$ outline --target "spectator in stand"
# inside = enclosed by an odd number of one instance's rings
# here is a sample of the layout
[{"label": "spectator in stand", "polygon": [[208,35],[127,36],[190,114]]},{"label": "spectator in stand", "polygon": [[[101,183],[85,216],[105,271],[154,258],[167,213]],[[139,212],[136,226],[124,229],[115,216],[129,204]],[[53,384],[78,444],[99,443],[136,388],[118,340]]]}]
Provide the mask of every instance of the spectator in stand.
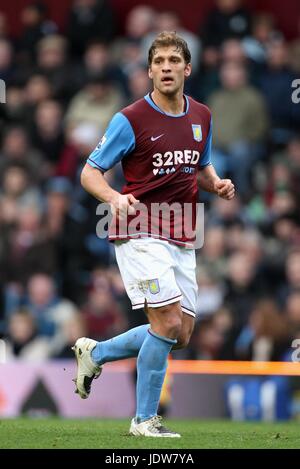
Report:
[{"label": "spectator in stand", "polygon": [[47,166],[47,175],[50,176],[55,173],[57,164],[62,156],[63,151],[65,147],[65,138],[63,130],[63,110],[61,105],[58,101],[52,100],[44,100],[37,106],[31,131],[31,136],[34,147],[38,149],[44,157],[45,163]]},{"label": "spectator in stand", "polygon": [[35,113],[37,106],[45,100],[48,99],[52,99],[53,95],[53,91],[52,86],[49,80],[46,76],[40,75],[32,75],[28,80],[25,86],[24,93],[24,115],[23,124],[27,125],[29,128],[32,126]]},{"label": "spectator in stand", "polygon": [[201,28],[201,34],[205,47],[219,47],[226,39],[235,37],[240,39],[250,35],[251,29],[251,17],[249,12],[243,5],[243,0],[216,0],[216,6],[207,17]]},{"label": "spectator in stand", "polygon": [[[253,228],[251,229],[244,230],[242,236],[240,240],[240,244],[237,246],[239,251],[249,257],[256,266],[256,274],[263,273],[264,264],[265,260],[265,252],[264,239],[261,235],[258,230]],[[264,289],[266,289],[266,278],[264,283],[263,279],[260,281],[263,282]],[[229,241],[231,237],[229,234]]]},{"label": "spectator in stand", "polygon": [[[88,44],[83,56],[83,61],[85,76],[86,77],[98,74],[102,72],[107,69],[111,64],[110,49],[108,45],[100,41],[94,40]],[[82,63],[81,66],[82,69]]]},{"label": "spectator in stand", "polygon": [[143,5],[138,5],[131,9],[126,18],[125,24],[125,28],[126,38],[137,43],[141,43],[148,33],[152,31],[156,24],[156,19],[157,19],[155,10],[151,6]]},{"label": "spectator in stand", "polygon": [[208,226],[222,226],[226,228],[237,225],[248,226],[252,225],[244,210],[244,207],[237,193],[234,198],[229,205],[226,201],[222,200],[215,199],[212,204],[209,214],[208,221]]},{"label": "spectator in stand", "polygon": [[67,134],[67,139],[68,145],[65,149],[58,163],[56,170],[57,175],[67,177],[75,182],[79,172],[86,159],[86,155],[92,151],[99,142],[101,136],[98,125],[93,122],[80,122],[71,126]]},{"label": "spectator in stand", "polygon": [[[26,119],[25,108],[25,99],[23,86],[18,84],[14,84],[6,87],[6,103],[5,108],[6,124],[14,125],[23,124]],[[4,121],[2,127],[4,129]],[[1,120],[1,114],[0,116],[0,122]]]},{"label": "spectator in stand", "polygon": [[233,38],[224,41],[221,46],[221,61],[224,63],[234,63],[241,64],[247,66],[247,57],[246,57],[244,49],[240,40]]},{"label": "spectator in stand", "polygon": [[244,65],[233,62],[229,62],[222,65],[220,73],[222,88],[211,95],[209,103],[214,119],[214,145],[215,151],[212,156],[218,174],[231,173],[238,192],[242,197],[247,197],[251,189],[250,180],[252,165],[263,156],[263,143],[268,127],[268,120],[263,96],[256,90],[248,84],[247,73]]},{"label": "spectator in stand", "polygon": [[[234,323],[237,329],[240,329],[247,324],[251,310],[258,297],[262,294],[261,290],[262,288],[258,281],[256,274],[257,267],[256,262],[251,259],[249,255],[241,252],[236,252],[228,259],[228,270],[225,288],[225,304],[228,305],[233,314]],[[254,291],[256,295],[252,295]]]},{"label": "spectator in stand", "polygon": [[28,310],[24,309],[19,309],[10,316],[8,323],[6,341],[5,339],[6,347],[6,358],[7,362],[14,360],[39,361],[43,361],[50,357],[50,346],[49,339],[38,334],[37,326],[34,318]]},{"label": "spectator in stand", "polygon": [[101,274],[94,275],[94,283],[92,289],[89,291],[86,304],[83,307],[83,313],[87,326],[87,335],[97,340],[105,340],[122,332],[126,329],[126,322],[123,314],[113,297],[109,278],[105,272]]},{"label": "spectator in stand", "polygon": [[106,71],[99,75],[92,76],[88,81],[86,85],[71,101],[65,116],[65,122],[68,130],[69,130],[80,124],[87,123],[91,123],[98,127],[99,135],[103,135],[106,128],[113,115],[122,107],[123,97],[115,86],[111,82],[109,72]]},{"label": "spectator in stand", "polygon": [[65,340],[62,348],[52,356],[55,358],[70,359],[74,359],[74,353],[72,350],[73,345],[79,336],[87,336],[87,331],[85,319],[81,313],[77,313],[77,314],[73,316],[63,324],[63,332]]},{"label": "spectator in stand", "polygon": [[28,176],[31,182],[35,183],[41,180],[44,173],[44,166],[43,155],[34,148],[32,146],[29,140],[29,136],[25,128],[18,126],[14,126],[6,129],[4,136],[2,146],[0,152],[0,178],[2,179],[7,168],[13,164],[21,164],[28,172]]},{"label": "spectator in stand", "polygon": [[27,296],[23,300],[26,307],[31,313],[35,319],[39,335],[50,338],[51,354],[59,350],[65,345],[66,339],[64,333],[64,327],[65,323],[78,314],[78,310],[73,303],[60,297],[57,291],[54,280],[51,276],[41,273],[36,273],[30,277],[27,286]]},{"label": "spectator in stand", "polygon": [[12,226],[8,232],[5,240],[6,246],[2,254],[1,265],[2,275],[6,282],[16,282],[21,284],[25,284],[30,276],[38,270],[52,274],[56,273],[57,269],[57,255],[54,244],[46,230],[42,222],[42,215],[39,209],[35,205],[22,207],[18,212],[16,224]]},{"label": "spectator in stand", "polygon": [[29,175],[25,165],[21,163],[13,163],[7,167],[3,175],[1,192],[0,193],[0,201],[2,213],[5,219],[5,214],[10,214],[11,218],[6,219],[6,223],[18,223],[18,218],[20,214],[20,210],[30,207],[36,207],[40,212],[42,205],[42,198],[39,189],[33,185],[29,178]]},{"label": "spectator in stand", "polygon": [[199,265],[205,267],[212,273],[220,279],[225,274],[226,264],[226,232],[223,226],[213,226],[207,228],[205,232],[204,243],[203,248],[199,252],[197,257],[199,261]]},{"label": "spectator in stand", "polygon": [[278,189],[274,194],[271,201],[269,209],[269,215],[271,219],[275,220],[279,217],[286,215],[290,215],[292,213],[296,213],[297,207],[297,203],[295,195],[290,191],[284,188],[282,189]]},{"label": "spectator in stand", "polygon": [[112,57],[112,50],[110,46],[98,40],[93,40],[88,44],[83,56],[83,65],[80,61],[78,65],[77,77],[76,78],[80,87],[85,85],[86,81],[91,77],[99,75],[103,73],[108,73],[113,84],[119,87],[121,92],[128,94],[128,87],[127,82],[128,78],[122,69],[122,68]]},{"label": "spectator in stand", "polygon": [[257,86],[258,77],[257,79],[258,71],[258,67],[253,61],[248,58],[243,42],[236,38],[232,38],[224,41],[220,49],[220,55],[221,63],[233,63],[238,64],[244,66],[247,73],[248,81],[252,86]]},{"label": "spectator in stand", "polygon": [[113,48],[115,60],[116,63],[120,64],[123,72],[130,79],[131,72],[137,67],[146,66],[142,48],[142,44],[144,39],[154,28],[156,21],[156,12],[151,6],[143,5],[137,5],[129,11],[125,21],[125,36],[114,42]]},{"label": "spectator in stand", "polygon": [[291,338],[289,333],[288,322],[278,309],[275,301],[268,299],[263,299],[255,304],[250,314],[249,323],[241,332],[235,344],[236,358],[240,360],[267,361],[280,361],[284,359],[291,343]]},{"label": "spectator in stand", "polygon": [[300,135],[295,134],[289,141],[286,147],[281,151],[277,152],[273,155],[272,160],[275,164],[280,165],[285,167],[286,178],[288,180],[284,187],[287,188],[292,189],[300,202]]},{"label": "spectator in stand", "polygon": [[289,190],[292,188],[291,185],[292,184],[290,171],[288,167],[288,159],[282,159],[277,157],[273,159],[272,163],[270,166],[270,185],[268,188],[268,192],[269,202],[272,202],[272,197],[276,191],[285,190]]},{"label": "spectator in stand", "polygon": [[84,295],[86,270],[89,268],[89,254],[86,247],[85,238],[90,229],[90,212],[84,207],[77,203],[74,194],[75,190],[70,181],[63,177],[55,177],[48,180],[46,187],[46,203],[44,221],[45,230],[55,247],[55,251],[57,262],[57,270],[60,276],[60,284],[62,294],[78,304]]},{"label": "spectator in stand", "polygon": [[220,59],[220,47],[225,40],[235,38],[240,39],[249,35],[251,24],[251,18],[249,12],[243,6],[243,0],[216,0],[216,6],[207,17],[199,29],[199,36],[203,42],[202,60],[199,66],[199,73],[192,89],[195,96],[200,98],[206,102],[207,98],[219,85],[218,71]]},{"label": "spectator in stand", "polygon": [[247,36],[242,40],[242,44],[245,51],[247,57],[257,64],[259,65],[265,63],[267,58],[267,46],[269,42],[277,33],[274,28],[275,26],[275,21],[273,16],[269,13],[260,13],[262,14],[255,15],[252,22],[252,31],[251,35]]},{"label": "spectator in stand", "polygon": [[224,308],[216,311],[215,315],[204,317],[197,322],[191,339],[191,344],[189,349],[186,353],[186,356],[182,356],[182,358],[205,360],[215,360],[222,359],[226,353],[225,359],[233,359],[231,348],[232,348],[229,336],[232,325],[232,320],[230,311]]},{"label": "spectator in stand", "polygon": [[108,277],[110,281],[111,288],[113,295],[119,306],[121,311],[125,314],[125,320],[128,325],[127,328],[131,327],[131,328],[135,327],[139,325],[148,323],[147,317],[142,310],[132,310],[130,301],[128,298],[122,279],[117,266],[113,264],[109,268],[107,272]]},{"label": "spectator in stand", "polygon": [[74,76],[75,71],[73,65],[69,60],[68,53],[68,42],[66,38],[60,35],[51,35],[40,40],[37,45],[37,54],[36,67],[33,72],[47,77],[50,83],[54,97],[59,99],[66,104],[76,91],[76,80]]},{"label": "spectator in stand", "polygon": [[299,218],[298,214],[293,212],[279,216],[274,220],[273,229],[273,236],[278,242],[278,257],[285,258],[291,246],[295,246],[299,243],[300,235],[300,225]]},{"label": "spectator in stand", "polygon": [[201,317],[211,315],[222,306],[223,302],[224,293],[224,289],[222,284],[220,281],[220,276],[216,273],[214,269],[209,269],[201,266],[197,273],[198,293],[196,309],[197,316],[197,320],[201,320]]},{"label": "spectator in stand", "polygon": [[130,98],[129,100],[129,104],[134,101],[144,97],[151,90],[150,81],[148,74],[148,70],[143,67],[136,67],[131,73],[129,79],[129,94]]},{"label": "spectator in stand", "polygon": [[128,39],[124,39],[114,50],[115,59],[118,63],[122,71],[128,79],[133,71],[137,68],[145,67],[144,58],[142,55],[142,50],[141,45],[133,40]]},{"label": "spectator in stand", "polygon": [[21,13],[21,19],[24,29],[18,42],[18,46],[20,51],[20,58],[23,63],[31,63],[35,58],[35,47],[39,40],[48,35],[56,33],[57,29],[57,25],[52,21],[47,19],[47,6],[41,2],[36,2],[25,6]]},{"label": "spectator in stand", "polygon": [[277,36],[269,41],[267,48],[267,62],[265,68],[262,70],[259,82],[260,90],[264,95],[270,116],[271,120],[271,141],[275,149],[287,144],[289,140],[292,136],[294,131],[298,130],[300,122],[300,111],[299,106],[294,105],[291,98],[291,85],[294,79],[298,77],[290,68],[288,64],[288,45],[282,36]]},{"label": "spectator in stand", "polygon": [[[36,68],[28,69],[24,68],[16,70],[15,76],[14,85],[8,87],[7,92],[7,106],[13,108],[7,112],[10,118],[10,112],[13,120],[17,120],[18,123],[26,125],[31,122],[30,117],[37,103],[45,99],[49,99],[53,94],[52,86],[48,78],[45,74],[36,72]],[[10,99],[10,93],[12,89],[12,96]]]},{"label": "spectator in stand", "polygon": [[66,35],[70,41],[72,54],[77,57],[81,56],[86,48],[87,44],[93,39],[98,39],[105,42],[111,42],[115,35],[115,18],[114,13],[110,4],[107,0],[74,0],[69,15]]},{"label": "spectator in stand", "polygon": [[249,69],[246,56],[240,40],[232,38],[224,41],[218,50],[215,55],[208,51],[204,57],[200,65],[200,69],[196,76],[192,78],[192,91],[195,95],[200,97],[205,103],[209,96],[220,88],[220,84],[219,69],[220,63],[236,63],[246,67]]},{"label": "spectator in stand", "polygon": [[65,218],[70,208],[72,189],[73,189],[72,185],[68,179],[61,177],[55,177],[48,180],[46,187],[46,209],[45,220],[47,231],[54,239],[58,238],[63,234]]},{"label": "spectator in stand", "polygon": [[253,229],[255,227],[247,226],[238,220],[231,223],[226,229],[226,235],[225,239],[226,241],[225,246],[227,257],[236,252],[242,251],[245,247],[244,245],[245,241],[245,237],[248,231],[253,232],[256,236],[257,232]]}]

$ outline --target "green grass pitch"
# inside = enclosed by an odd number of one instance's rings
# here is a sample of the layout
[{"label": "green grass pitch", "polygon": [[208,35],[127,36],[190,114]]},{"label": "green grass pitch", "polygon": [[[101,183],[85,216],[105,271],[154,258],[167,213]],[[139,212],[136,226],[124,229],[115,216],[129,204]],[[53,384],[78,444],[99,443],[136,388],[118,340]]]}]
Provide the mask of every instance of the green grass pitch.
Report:
[{"label": "green grass pitch", "polygon": [[300,448],[300,430],[298,422],[278,423],[244,423],[225,421],[177,420],[167,420],[166,425],[182,434],[182,439],[157,439],[128,436],[129,420],[87,419],[77,419],[45,418],[37,419],[17,418],[0,420],[0,448],[51,448],[55,449],[66,448],[76,448],[137,449],[141,448],[154,449],[233,448]]}]

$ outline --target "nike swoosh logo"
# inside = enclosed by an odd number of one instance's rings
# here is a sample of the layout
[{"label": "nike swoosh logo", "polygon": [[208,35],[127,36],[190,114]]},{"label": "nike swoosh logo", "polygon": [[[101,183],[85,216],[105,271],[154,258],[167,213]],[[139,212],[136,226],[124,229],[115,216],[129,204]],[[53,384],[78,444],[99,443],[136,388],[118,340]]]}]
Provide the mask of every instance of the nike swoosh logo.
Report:
[{"label": "nike swoosh logo", "polygon": [[156,137],[151,136],[153,137],[151,137],[151,141],[155,141],[164,135],[165,134],[162,134]]}]

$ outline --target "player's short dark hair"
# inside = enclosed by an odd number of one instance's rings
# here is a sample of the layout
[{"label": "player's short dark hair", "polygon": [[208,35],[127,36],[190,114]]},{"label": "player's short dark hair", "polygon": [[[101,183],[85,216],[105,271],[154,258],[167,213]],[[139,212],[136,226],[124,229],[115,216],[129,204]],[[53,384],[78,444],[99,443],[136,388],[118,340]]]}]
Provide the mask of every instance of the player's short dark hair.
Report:
[{"label": "player's short dark hair", "polygon": [[155,52],[157,48],[173,46],[182,54],[185,62],[187,64],[191,62],[191,54],[186,41],[182,38],[174,31],[164,31],[158,34],[152,43],[149,49],[148,56],[148,65],[150,66],[152,62]]}]

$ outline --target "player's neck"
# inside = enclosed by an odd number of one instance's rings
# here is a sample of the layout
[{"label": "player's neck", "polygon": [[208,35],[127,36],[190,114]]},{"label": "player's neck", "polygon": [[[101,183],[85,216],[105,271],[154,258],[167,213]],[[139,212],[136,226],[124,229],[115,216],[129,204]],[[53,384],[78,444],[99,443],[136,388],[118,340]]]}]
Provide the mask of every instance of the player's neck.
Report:
[{"label": "player's neck", "polygon": [[167,96],[161,93],[155,88],[151,94],[151,97],[155,104],[164,112],[168,114],[178,115],[184,112],[185,106],[185,99],[182,92],[176,94],[172,96]]}]

